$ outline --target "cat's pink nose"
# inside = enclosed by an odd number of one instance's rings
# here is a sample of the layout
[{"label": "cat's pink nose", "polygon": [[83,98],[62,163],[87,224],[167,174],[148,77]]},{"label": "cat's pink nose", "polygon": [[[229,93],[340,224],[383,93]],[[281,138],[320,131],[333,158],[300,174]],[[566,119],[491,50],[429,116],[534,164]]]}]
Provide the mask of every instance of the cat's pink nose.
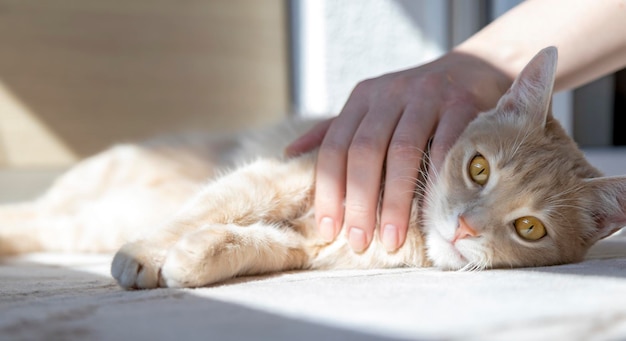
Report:
[{"label": "cat's pink nose", "polygon": [[453,237],[452,244],[455,244],[457,240],[463,239],[469,237],[475,237],[479,235],[479,233],[468,224],[463,216],[461,215],[458,219],[458,226],[455,232],[454,239]]}]

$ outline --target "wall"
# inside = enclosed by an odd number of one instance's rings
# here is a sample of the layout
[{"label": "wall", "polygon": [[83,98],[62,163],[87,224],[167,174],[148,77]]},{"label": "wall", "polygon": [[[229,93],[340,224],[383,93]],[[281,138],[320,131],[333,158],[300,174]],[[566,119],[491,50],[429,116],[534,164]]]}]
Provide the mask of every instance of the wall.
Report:
[{"label": "wall", "polygon": [[68,165],[113,143],[148,137],[159,133],[192,129],[227,130],[277,119],[288,111],[289,95],[287,36],[285,2],[278,0],[184,0],[62,0],[48,1],[26,0],[0,0],[0,167],[36,168]]},{"label": "wall", "polygon": [[294,100],[298,111],[305,115],[325,115],[339,112],[357,82],[372,77],[421,64],[442,54],[448,46],[447,6],[445,1],[413,0],[345,0],[339,1],[317,0],[294,0],[292,10],[293,26],[295,30],[293,45],[294,51]]},{"label": "wall", "polygon": [[[442,1],[420,0],[293,0],[293,15],[296,32],[293,46],[296,64],[294,79],[294,98],[298,111],[304,115],[320,115],[338,113],[356,84],[361,80],[387,73],[419,65],[433,59],[470,36],[488,22],[514,6],[522,0],[458,0]],[[568,132],[572,133],[572,92],[561,92],[554,97],[553,106],[555,117],[560,120]]]}]

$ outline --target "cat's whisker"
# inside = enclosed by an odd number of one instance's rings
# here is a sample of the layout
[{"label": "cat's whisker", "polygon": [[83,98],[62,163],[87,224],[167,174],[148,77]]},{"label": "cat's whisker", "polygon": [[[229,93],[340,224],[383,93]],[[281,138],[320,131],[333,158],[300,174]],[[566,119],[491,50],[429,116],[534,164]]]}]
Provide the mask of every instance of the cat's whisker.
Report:
[{"label": "cat's whisker", "polygon": [[406,182],[408,182],[416,186],[417,187],[424,188],[425,186],[425,184],[418,179],[410,177],[405,177],[403,178],[399,178],[395,179],[395,181]]},{"label": "cat's whisker", "polygon": [[553,196],[548,199],[552,200],[556,198],[567,197],[564,199],[569,199],[571,194],[576,193],[582,191],[585,187],[582,185],[578,185],[563,191],[562,191]]},{"label": "cat's whisker", "polygon": [[418,177],[407,176],[396,178],[395,177],[394,181],[407,182],[414,186],[414,193],[419,194],[423,194],[425,191],[428,184],[427,183],[421,169],[415,168],[408,168],[405,170],[418,171]]},{"label": "cat's whisker", "polygon": [[577,203],[571,198],[571,194],[582,190],[582,186],[578,186],[562,192],[556,195],[549,199],[548,203],[549,203],[548,207],[546,211],[550,217],[555,218],[561,219],[571,224],[572,217],[564,213],[563,209],[569,208],[580,212],[591,213],[590,208]]},{"label": "cat's whisker", "polygon": [[470,262],[460,269],[459,270],[459,271],[464,272],[474,272],[479,270],[479,264],[478,264],[474,262]]},{"label": "cat's whisker", "polygon": [[459,271],[467,272],[471,272],[480,271],[485,269],[489,267],[491,263],[491,258],[488,254],[483,251],[481,246],[477,245],[476,246],[465,249],[465,254],[466,258],[471,259],[467,264],[459,269]]}]

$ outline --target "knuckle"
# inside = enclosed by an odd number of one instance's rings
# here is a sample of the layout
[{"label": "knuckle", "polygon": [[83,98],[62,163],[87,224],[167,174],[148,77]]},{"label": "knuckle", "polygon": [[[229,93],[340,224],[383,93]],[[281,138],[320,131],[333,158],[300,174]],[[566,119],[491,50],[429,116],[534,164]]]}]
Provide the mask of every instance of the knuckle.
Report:
[{"label": "knuckle", "polygon": [[348,152],[348,158],[350,161],[350,163],[354,162],[361,165],[368,164],[375,162],[381,162],[384,158],[386,150],[386,146],[379,144],[379,141],[372,137],[361,137],[363,138],[358,138],[353,141]]},{"label": "knuckle", "polygon": [[431,147],[431,155],[437,155],[444,156],[450,149],[452,145],[452,143],[444,142],[440,142],[438,143],[434,143]]},{"label": "knuckle", "polygon": [[347,152],[346,144],[335,139],[325,139],[320,147],[319,154],[326,156],[334,155],[339,156],[344,156]]},{"label": "knuckle", "polygon": [[472,108],[471,112],[472,111],[478,111],[473,109],[477,107],[476,106],[475,99],[473,95],[469,93],[463,92],[455,92],[454,94],[450,95],[445,99],[444,104],[442,109],[444,112],[461,108],[465,110],[461,110],[466,112],[468,108]]},{"label": "knuckle", "polygon": [[372,208],[366,203],[362,201],[357,201],[359,202],[352,202],[346,203],[346,214],[352,216],[363,216],[368,214],[371,212]]},{"label": "knuckle", "polygon": [[420,157],[422,153],[421,151],[410,138],[404,137],[399,138],[395,139],[390,143],[388,153],[390,157],[405,159],[415,159]]},{"label": "knuckle", "polygon": [[431,71],[427,72],[424,72],[421,77],[424,83],[428,83],[432,85],[434,85],[440,83],[443,77],[442,78],[442,73],[439,71]]},{"label": "knuckle", "polygon": [[396,98],[404,94],[408,91],[413,80],[410,76],[399,73],[401,74],[394,74],[384,75],[377,78],[367,79],[358,83],[354,89],[351,96],[357,98],[374,97],[378,100]]},{"label": "knuckle", "polygon": [[391,100],[401,97],[410,92],[411,88],[411,84],[413,81],[411,77],[401,74],[393,74],[383,78],[382,76],[380,79],[380,90],[378,94],[382,99]]},{"label": "knuckle", "polygon": [[372,153],[377,153],[381,148],[381,144],[375,137],[369,136],[357,136],[352,142],[349,149],[348,153],[349,157],[364,157],[372,155]]},{"label": "knuckle", "polygon": [[412,157],[416,156],[420,153],[419,149],[415,144],[415,143],[412,139],[405,137],[401,137],[393,140],[389,145],[389,154],[396,156],[405,157]]},{"label": "knuckle", "polygon": [[372,87],[375,82],[375,79],[367,79],[361,81],[357,83],[352,92],[352,96],[354,97],[358,97],[363,96],[369,94],[370,91]]},{"label": "knuckle", "polygon": [[444,84],[444,78],[440,72],[425,72],[420,75],[418,80],[415,85],[417,91],[424,91],[431,92],[434,90],[439,90]]}]

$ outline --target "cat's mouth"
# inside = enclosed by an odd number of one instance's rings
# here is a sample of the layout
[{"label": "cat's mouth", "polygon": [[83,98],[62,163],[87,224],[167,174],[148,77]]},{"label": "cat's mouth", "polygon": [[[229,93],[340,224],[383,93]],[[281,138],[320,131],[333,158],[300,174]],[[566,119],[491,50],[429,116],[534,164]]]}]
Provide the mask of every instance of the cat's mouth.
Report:
[{"label": "cat's mouth", "polygon": [[445,237],[439,233],[441,238],[443,239],[456,258],[457,258],[467,264],[468,260],[459,249],[456,244],[458,242],[455,237],[450,238],[450,239]]},{"label": "cat's mouth", "polygon": [[[431,242],[429,248],[429,253],[435,265],[438,267],[449,270],[458,270],[468,265],[470,261],[462,252],[456,244],[455,246],[454,238],[447,238],[443,236],[442,232],[437,229],[433,229],[432,232],[434,232],[431,238]],[[457,245],[460,241],[456,241]]]},{"label": "cat's mouth", "polygon": [[462,261],[466,263],[470,262],[467,259],[456,246],[453,241],[449,241],[450,247],[455,255]]},{"label": "cat's mouth", "polygon": [[452,251],[454,258],[456,258],[455,265],[453,265],[454,270],[455,269],[460,269],[470,263],[470,262],[463,254],[456,244],[457,241],[453,240],[446,240],[451,251]]}]

